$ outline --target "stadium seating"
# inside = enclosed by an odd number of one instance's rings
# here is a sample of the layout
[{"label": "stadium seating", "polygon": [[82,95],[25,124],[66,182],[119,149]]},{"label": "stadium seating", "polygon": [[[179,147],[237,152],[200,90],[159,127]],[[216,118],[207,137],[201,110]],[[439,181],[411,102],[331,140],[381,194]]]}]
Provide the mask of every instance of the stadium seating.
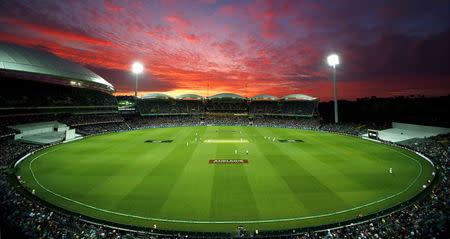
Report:
[{"label": "stadium seating", "polygon": [[281,114],[282,112],[279,106],[279,102],[277,101],[252,101],[250,102],[249,103],[249,113],[252,114]]},{"label": "stadium seating", "polygon": [[[116,106],[117,102],[114,96],[103,92],[94,90],[47,83],[38,82],[27,80],[13,79],[4,77],[2,80],[2,86],[0,89],[0,107],[29,107],[58,106]],[[11,89],[22,89],[19,91],[11,91]]]},{"label": "stadium seating", "polygon": [[188,100],[176,98],[175,99],[165,95],[152,93],[137,99],[137,108],[140,115],[159,115],[202,114],[233,113],[257,115],[273,115],[296,116],[305,116],[310,117],[318,115],[318,101],[316,98],[306,99],[273,99],[269,100],[253,99],[248,99],[244,97],[232,94],[226,93],[216,95],[203,100],[200,99]]}]

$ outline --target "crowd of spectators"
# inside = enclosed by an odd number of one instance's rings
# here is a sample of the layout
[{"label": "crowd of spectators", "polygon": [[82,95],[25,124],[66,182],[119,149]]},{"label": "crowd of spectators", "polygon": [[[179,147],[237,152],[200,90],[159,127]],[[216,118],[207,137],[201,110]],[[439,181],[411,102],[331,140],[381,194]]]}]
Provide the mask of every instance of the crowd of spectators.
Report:
[{"label": "crowd of spectators", "polygon": [[[443,238],[448,233],[450,193],[448,177],[450,164],[449,158],[450,152],[449,144],[450,140],[450,135],[442,135],[421,141],[411,143],[408,147],[426,155],[439,167],[442,174],[442,181],[434,188],[430,194],[402,210],[364,222],[326,231],[303,233],[291,236],[277,236],[277,238],[301,238],[306,239],[323,238]],[[78,218],[55,211],[21,193],[21,187],[16,184],[9,177],[10,169],[4,168],[0,170],[0,218],[10,226],[18,228],[23,236],[27,238],[187,238],[182,235],[168,235],[164,236],[148,233],[132,232],[91,223]],[[212,117],[200,118],[189,116],[177,116],[175,117],[135,117],[119,122],[115,122],[93,125],[84,125],[76,127],[87,135],[143,128],[215,124],[224,125],[246,125],[286,127],[328,131],[356,135],[360,134],[362,129],[353,124],[342,124],[338,125],[322,124],[315,119],[259,118],[254,119],[242,118],[216,118]],[[9,165],[23,155],[40,147],[19,142],[3,141],[0,145],[0,165]]]},{"label": "crowd of spectators", "polygon": [[280,111],[284,113],[285,114],[290,114],[307,115],[311,115],[311,116],[315,114],[317,110],[318,102],[316,101],[308,101],[297,100],[293,101],[287,101],[281,102],[280,107]]},{"label": "crowd of spectators", "polygon": [[112,123],[108,123],[98,124],[94,125],[94,124],[83,125],[76,127],[76,133],[88,136],[86,135],[93,135],[107,133],[115,132],[119,132],[129,130],[131,129],[127,123],[123,122],[116,122]]},{"label": "crowd of spectators", "polygon": [[[233,116],[207,115],[203,117],[190,115],[176,115],[172,116],[135,117],[131,117],[125,120],[121,117],[118,119],[112,118],[103,125],[97,127],[99,123],[85,124],[77,124],[85,127],[77,127],[83,135],[96,134],[103,132],[115,132],[133,129],[138,129],[154,127],[198,126],[213,125],[230,126],[249,126],[278,127],[293,128],[340,133],[348,134],[357,136],[367,132],[367,128],[374,129],[379,129],[388,128],[387,124],[359,123],[349,123],[341,124],[323,123],[317,118],[279,117],[261,117],[253,118]],[[100,122],[92,120],[87,122]]]},{"label": "crowd of spectators", "polygon": [[192,114],[208,112],[213,113],[244,113],[266,115],[297,115],[312,116],[317,113],[318,102],[314,101],[262,101],[250,101],[239,99],[211,100],[203,101],[193,100],[157,99],[141,99],[137,101],[138,111],[142,114]]},{"label": "crowd of spectators", "polygon": [[[16,79],[11,79],[6,77],[2,79],[2,88],[0,88],[0,107],[45,107],[49,106],[53,107],[58,106],[117,106],[117,99],[112,95],[98,90],[85,88],[74,87],[57,84],[49,84],[35,81]],[[22,89],[19,91],[15,89]]]},{"label": "crowd of spectators", "polygon": [[205,125],[249,125],[251,121],[246,117],[224,117],[211,115],[209,116],[205,116],[205,117],[201,119],[200,124]]},{"label": "crowd of spectators", "polygon": [[15,161],[19,158],[30,152],[39,148],[39,146],[33,144],[23,143],[15,141],[7,140],[1,140],[0,143],[0,166],[5,166],[9,165]]},{"label": "crowd of spectators", "polygon": [[69,126],[91,125],[95,125],[113,123],[117,123],[124,122],[124,118],[116,114],[91,114],[83,114],[81,115],[69,115],[66,117],[60,117],[59,116],[58,121],[66,124]]},{"label": "crowd of spectators", "polygon": [[232,113],[237,112],[248,112],[248,105],[246,101],[227,102],[215,101],[206,101],[205,104],[206,111],[213,112],[228,112]]},{"label": "crowd of spectators", "polygon": [[124,118],[117,114],[63,114],[52,115],[54,114],[47,114],[45,115],[40,115],[8,117],[0,117],[0,125],[4,126],[0,128],[0,129],[6,126],[32,123],[54,121],[58,121],[66,124],[70,126],[107,123],[118,122],[124,122]]},{"label": "crowd of spectators", "polygon": [[315,118],[294,118],[290,117],[278,118],[267,117],[263,118],[254,118],[252,124],[256,126],[274,127],[278,127],[297,128],[315,130],[319,130],[321,126],[321,124],[319,120]]},{"label": "crowd of spectators", "polygon": [[0,126],[0,138],[11,136],[13,136],[16,132],[15,130],[8,128],[4,126]]},{"label": "crowd of spectators", "polygon": [[19,228],[20,233],[11,236],[27,238],[44,238],[48,239],[71,238],[122,238],[126,239],[139,238],[152,238],[150,235],[141,237],[135,232],[129,232],[122,230],[116,230],[91,223],[85,222],[75,217],[57,213],[47,207],[25,197],[18,192],[18,188],[7,179],[7,174],[3,170],[0,175],[0,205],[2,209],[0,211],[0,217],[7,223],[9,227]]},{"label": "crowd of spectators", "polygon": [[167,116],[145,117],[135,117],[129,118],[125,121],[130,127],[132,129],[140,129],[152,127],[169,127],[184,126],[193,125],[191,126],[199,125],[200,121],[200,117],[192,116],[186,116],[180,115],[178,116]]},{"label": "crowd of spectators", "polygon": [[164,99],[142,99],[138,100],[137,107],[140,114],[194,114],[203,113],[205,108],[202,101],[194,100],[186,100]]},{"label": "crowd of spectators", "polygon": [[259,100],[255,100],[257,101],[253,101],[249,102],[249,113],[252,114],[262,114],[266,113],[279,114],[281,111],[279,106],[279,102],[277,101],[267,100],[269,101]]},{"label": "crowd of spectators", "polygon": [[[26,116],[6,117],[0,117],[0,125],[1,125],[6,128],[7,126],[21,124],[33,123],[38,122],[53,121],[57,119],[56,115],[52,115],[48,114],[49,115],[40,115]],[[57,117],[65,117],[60,115],[60,116]]]}]

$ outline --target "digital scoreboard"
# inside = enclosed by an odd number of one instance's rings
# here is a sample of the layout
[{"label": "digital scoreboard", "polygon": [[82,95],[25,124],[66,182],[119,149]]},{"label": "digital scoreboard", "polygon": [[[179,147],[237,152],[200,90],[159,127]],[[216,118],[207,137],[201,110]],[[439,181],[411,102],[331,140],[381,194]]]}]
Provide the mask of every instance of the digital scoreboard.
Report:
[{"label": "digital scoreboard", "polygon": [[373,130],[369,129],[368,132],[368,136],[369,138],[378,140],[379,139],[378,136],[378,130]]}]

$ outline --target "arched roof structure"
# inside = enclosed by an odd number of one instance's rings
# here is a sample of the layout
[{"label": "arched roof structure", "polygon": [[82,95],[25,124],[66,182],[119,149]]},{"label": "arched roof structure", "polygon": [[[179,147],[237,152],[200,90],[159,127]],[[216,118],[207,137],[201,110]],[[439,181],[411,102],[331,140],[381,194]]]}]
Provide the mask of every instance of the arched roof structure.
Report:
[{"label": "arched roof structure", "polygon": [[278,98],[274,96],[270,95],[260,94],[262,95],[257,95],[250,98],[252,100],[278,100]]},{"label": "arched roof structure", "polygon": [[307,95],[301,94],[290,94],[292,95],[288,95],[280,98],[282,100],[299,100],[314,101],[319,99],[320,98],[312,97]]},{"label": "arched roof structure", "polygon": [[202,96],[194,94],[182,94],[184,95],[180,95],[176,97],[176,99],[185,100],[202,100],[203,98]]},{"label": "arched roof structure", "polygon": [[168,95],[160,93],[149,93],[147,94],[146,94],[140,97],[142,99],[174,99]]},{"label": "arched roof structure", "polygon": [[90,70],[76,63],[59,57],[51,53],[44,51],[25,47],[5,42],[0,42],[0,71],[6,73],[17,73],[22,75],[24,74],[37,77],[44,76],[54,79],[65,80],[73,80],[78,83],[71,82],[74,85],[80,86],[83,83],[108,90],[109,91],[114,91],[114,87],[104,79]]},{"label": "arched roof structure", "polygon": [[240,95],[239,95],[232,93],[222,93],[218,94],[208,97],[208,99],[239,99],[246,100],[247,98]]}]

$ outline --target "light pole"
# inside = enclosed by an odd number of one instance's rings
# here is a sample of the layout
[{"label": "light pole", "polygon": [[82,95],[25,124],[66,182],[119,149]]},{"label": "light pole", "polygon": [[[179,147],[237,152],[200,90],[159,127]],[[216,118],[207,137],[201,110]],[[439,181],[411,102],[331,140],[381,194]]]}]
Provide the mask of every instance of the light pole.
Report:
[{"label": "light pole", "polygon": [[335,123],[338,123],[338,112],[337,97],[336,78],[336,65],[340,64],[339,63],[339,58],[337,54],[332,54],[327,57],[327,61],[329,65],[333,68],[333,76],[334,94],[334,113]]},{"label": "light pole", "polygon": [[133,63],[132,67],[132,71],[135,75],[135,97],[137,97],[138,85],[138,75],[143,72],[144,67],[143,66],[141,63],[137,62]]}]

